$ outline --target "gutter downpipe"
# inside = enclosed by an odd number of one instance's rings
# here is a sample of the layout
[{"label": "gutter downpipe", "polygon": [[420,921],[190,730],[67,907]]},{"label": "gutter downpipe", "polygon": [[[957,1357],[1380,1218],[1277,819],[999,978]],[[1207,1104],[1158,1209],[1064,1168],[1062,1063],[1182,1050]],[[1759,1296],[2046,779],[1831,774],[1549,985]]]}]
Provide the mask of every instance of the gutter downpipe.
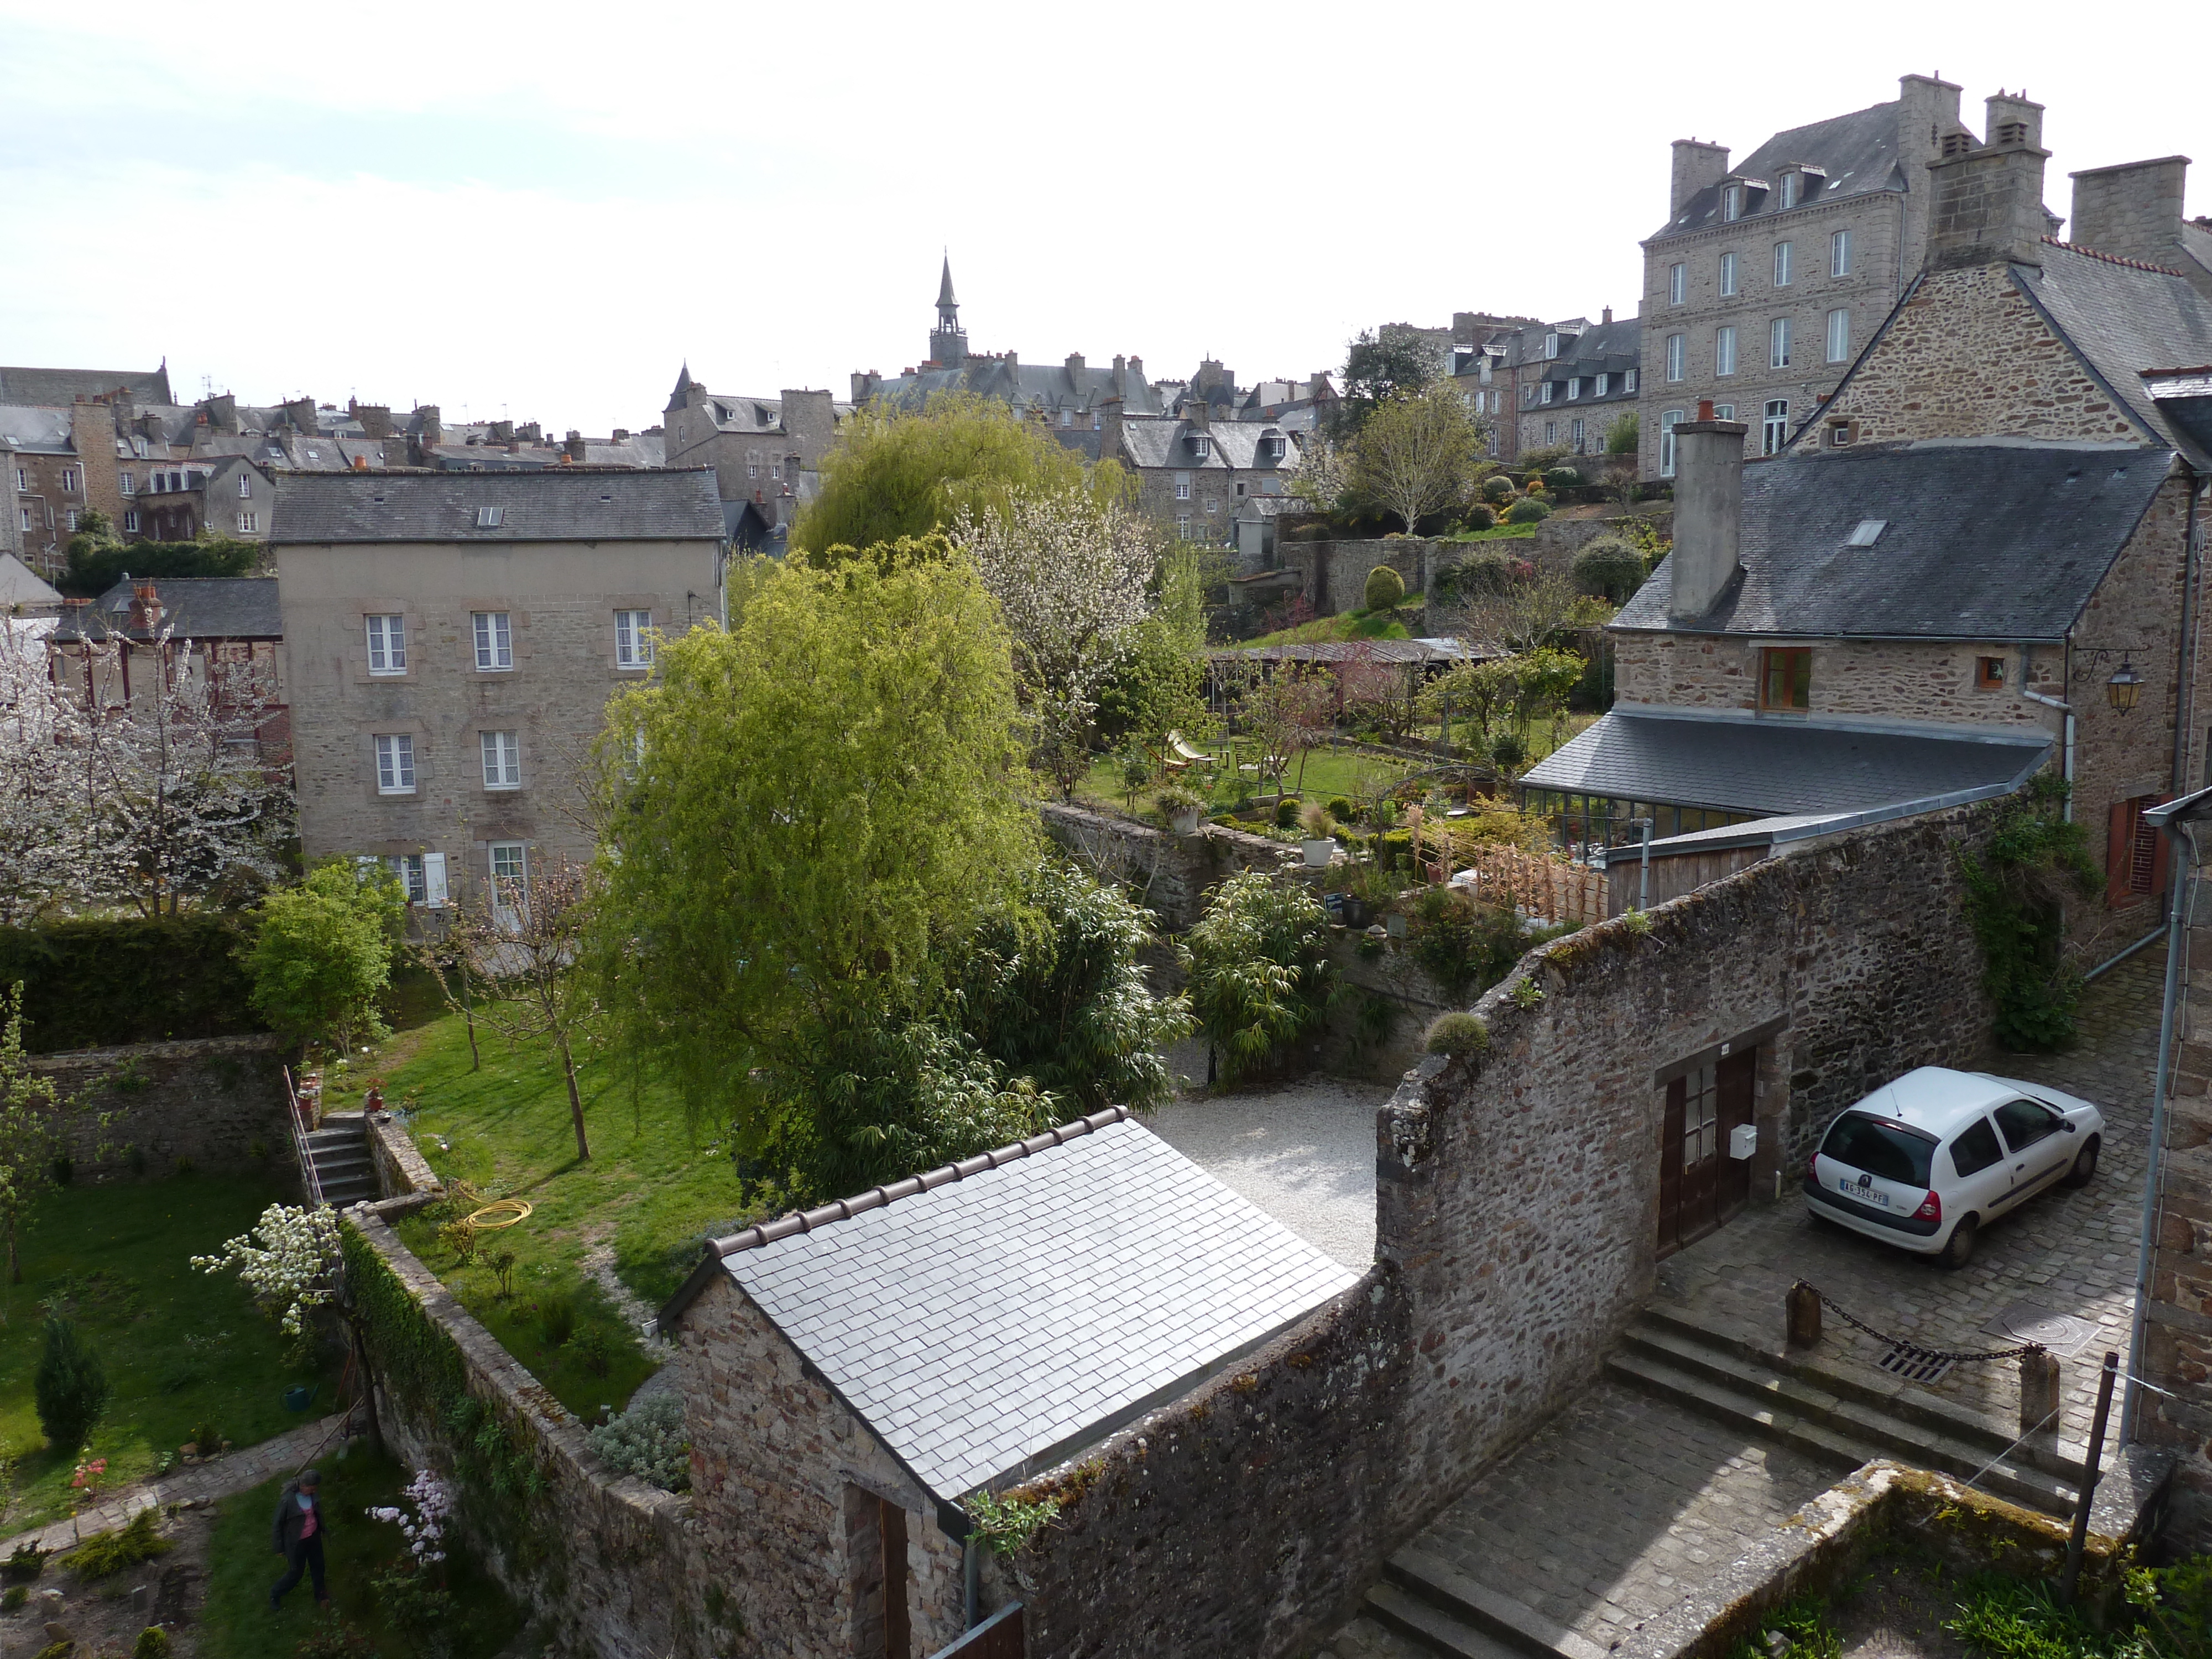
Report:
[{"label": "gutter downpipe", "polygon": [[963,1630],[973,1631],[980,1621],[980,1577],[981,1554],[977,1538],[973,1531],[963,1540]]},{"label": "gutter downpipe", "polygon": [[[2075,717],[2069,702],[2035,691],[2027,685],[2030,647],[2023,643],[2021,653],[2021,695],[2028,701],[2062,711],[2064,716],[2062,737],[2062,775],[2068,791],[2063,809],[2063,820],[2070,823],[2074,818],[2072,792],[2075,774]],[[2070,638],[2066,643],[2067,660],[2070,665]]]}]

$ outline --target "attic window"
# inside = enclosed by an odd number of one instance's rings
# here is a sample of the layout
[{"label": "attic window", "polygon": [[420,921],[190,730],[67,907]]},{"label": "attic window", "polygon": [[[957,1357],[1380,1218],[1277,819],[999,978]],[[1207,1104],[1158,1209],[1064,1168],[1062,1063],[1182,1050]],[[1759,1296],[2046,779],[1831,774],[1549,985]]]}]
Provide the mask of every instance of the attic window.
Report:
[{"label": "attic window", "polygon": [[611,503],[612,500],[611,493],[607,494],[602,494],[599,499],[602,503]]},{"label": "attic window", "polygon": [[504,507],[495,506],[480,506],[476,511],[476,526],[479,528],[495,528],[503,526]]},{"label": "attic window", "polygon": [[1846,540],[1845,546],[1856,548],[1869,547],[1875,544],[1887,528],[1887,520],[1877,519],[1867,519],[1859,522]]},{"label": "attic window", "polygon": [[1194,454],[1200,459],[1205,459],[1210,453],[1210,439],[1207,435],[1200,434],[1191,434],[1189,440]]}]

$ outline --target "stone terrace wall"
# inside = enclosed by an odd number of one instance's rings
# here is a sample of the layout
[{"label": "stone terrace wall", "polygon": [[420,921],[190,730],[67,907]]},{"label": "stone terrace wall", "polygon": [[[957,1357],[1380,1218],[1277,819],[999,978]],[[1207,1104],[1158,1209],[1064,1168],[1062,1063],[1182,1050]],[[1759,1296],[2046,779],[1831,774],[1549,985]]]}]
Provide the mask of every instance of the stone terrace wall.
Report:
[{"label": "stone terrace wall", "polygon": [[[1771,1201],[1809,1139],[1858,1093],[1913,1066],[1974,1059],[1990,1027],[1978,952],[1963,918],[1955,851],[1984,832],[1985,806],[1881,825],[1801,854],[1771,860],[1654,910],[1645,933],[1617,919],[1541,947],[1479,1004],[1492,1040],[1478,1064],[1425,1060],[1378,1117],[1378,1263],[1363,1284],[1251,1363],[1110,1440],[1100,1453],[1037,1484],[1062,1491],[1068,1507],[1024,1559],[1034,1659],[1164,1652],[1285,1655],[1319,1636],[1378,1572],[1383,1558],[1520,1437],[1586,1382],[1654,1280],[1661,1109],[1654,1070],[1778,1018],[1782,1028],[1761,1044],[1755,1110],[1762,1131],[1753,1192]],[[1525,1009],[1510,994],[1518,979],[1544,992]]]},{"label": "stone terrace wall", "polygon": [[1422,594],[1426,587],[1432,544],[1423,538],[1395,537],[1375,539],[1301,542],[1285,544],[1279,551],[1285,563],[1296,565],[1303,573],[1303,595],[1319,616],[1331,616],[1364,609],[1365,581],[1373,569],[1385,564],[1398,571],[1410,596]]},{"label": "stone terrace wall", "polygon": [[[528,1455],[545,1480],[542,1493],[529,1502],[532,1518],[550,1528],[556,1545],[528,1563],[492,1555],[491,1569],[521,1604],[552,1628],[556,1652],[597,1659],[655,1659],[701,1653],[702,1595],[715,1576],[696,1563],[690,1499],[611,1472],[588,1448],[584,1429],[399,1241],[380,1211],[404,1199],[353,1208],[346,1218],[460,1353],[468,1394],[490,1406],[510,1449]],[[440,1422],[386,1390],[379,1395],[382,1425],[397,1454],[415,1466],[451,1470],[457,1462]]]},{"label": "stone terrace wall", "polygon": [[66,1148],[80,1179],[131,1173],[132,1150],[142,1155],[148,1174],[169,1175],[184,1161],[203,1172],[295,1171],[278,1039],[265,1034],[146,1043],[30,1057],[30,1070],[52,1080],[65,1103]]},{"label": "stone terrace wall", "polygon": [[1038,808],[1047,834],[1103,879],[1111,879],[1127,886],[1136,902],[1153,910],[1164,932],[1180,933],[1200,919],[1207,890],[1228,877],[1255,868],[1274,870],[1296,860],[1296,848],[1218,825],[1203,825],[1194,836],[1182,836],[1130,820],[1115,817],[1064,805],[1045,804]]}]

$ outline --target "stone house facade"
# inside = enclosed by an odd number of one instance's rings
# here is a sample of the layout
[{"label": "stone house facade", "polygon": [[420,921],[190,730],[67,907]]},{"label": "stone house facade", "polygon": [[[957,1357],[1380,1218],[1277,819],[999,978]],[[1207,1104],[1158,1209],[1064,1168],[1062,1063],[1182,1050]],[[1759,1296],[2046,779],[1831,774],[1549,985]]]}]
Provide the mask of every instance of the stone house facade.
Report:
[{"label": "stone house facade", "polygon": [[664,413],[662,434],[667,467],[712,467],[721,501],[753,503],[773,526],[787,529],[803,498],[802,481],[813,478],[853,406],[836,403],[829,392],[786,389],[775,398],[712,393],[690,376],[687,363],[681,371]]},{"label": "stone house facade", "polygon": [[544,860],[580,864],[592,854],[592,837],[572,817],[586,758],[611,696],[650,678],[654,639],[720,615],[723,516],[708,471],[596,472],[571,469],[544,473],[309,475],[289,480],[270,538],[280,582],[303,855],[378,854],[393,864],[416,902],[437,907],[493,879],[524,879]]},{"label": "stone house facade", "polygon": [[128,538],[161,542],[192,540],[201,537],[265,542],[274,512],[277,476],[265,465],[238,454],[192,461],[131,461],[121,469],[125,503],[116,528]]},{"label": "stone house facade", "polygon": [[1304,438],[1279,424],[1214,421],[1204,398],[1190,399],[1182,416],[1126,417],[1109,409],[1100,433],[1100,454],[1118,460],[1136,483],[1138,508],[1180,539],[1221,546],[1237,539],[1236,518],[1250,500],[1282,497],[1300,461]]},{"label": "stone house facade", "polygon": [[67,565],[66,546],[86,510],[99,510],[119,526],[126,504],[120,488],[115,406],[103,402],[80,402],[60,406],[0,405],[0,449],[13,490],[11,550],[33,571],[50,578],[62,574]]},{"label": "stone house facade", "polygon": [[1573,457],[1603,456],[1615,421],[1638,410],[1641,353],[1639,319],[1615,321],[1609,307],[1596,325],[1582,317],[1522,331],[1517,342],[1517,412],[1508,419],[1518,428],[1514,456],[1530,449],[1565,447]]}]

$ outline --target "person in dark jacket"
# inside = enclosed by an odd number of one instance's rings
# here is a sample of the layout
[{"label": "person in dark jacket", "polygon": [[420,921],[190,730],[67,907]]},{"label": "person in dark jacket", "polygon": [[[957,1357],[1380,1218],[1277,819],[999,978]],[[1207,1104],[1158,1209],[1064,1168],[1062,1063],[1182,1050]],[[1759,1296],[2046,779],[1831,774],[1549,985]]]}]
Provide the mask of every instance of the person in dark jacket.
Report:
[{"label": "person in dark jacket", "polygon": [[312,1575],[313,1597],[319,1606],[327,1606],[325,1552],[325,1517],[318,1498],[319,1472],[310,1468],[284,1486],[274,1516],[273,1538],[275,1551],[285,1558],[289,1571],[270,1589],[269,1601],[272,1612],[277,1609],[283,1597],[297,1586],[304,1573]]}]

